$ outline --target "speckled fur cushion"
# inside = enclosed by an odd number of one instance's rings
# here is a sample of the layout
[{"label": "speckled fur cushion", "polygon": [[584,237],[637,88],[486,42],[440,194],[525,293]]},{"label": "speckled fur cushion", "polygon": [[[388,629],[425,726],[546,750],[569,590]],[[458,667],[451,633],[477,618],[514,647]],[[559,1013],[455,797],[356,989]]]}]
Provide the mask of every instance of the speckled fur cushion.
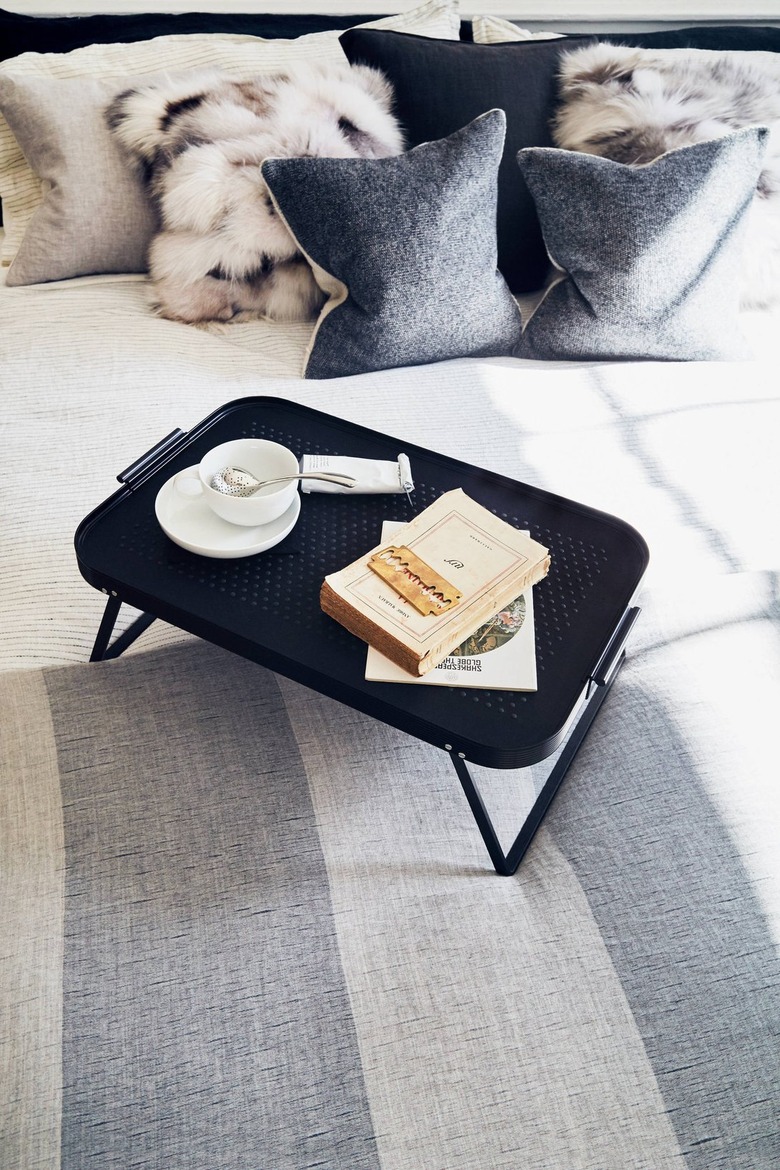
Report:
[{"label": "speckled fur cushion", "polygon": [[368,68],[330,65],[241,81],[211,75],[164,84],[135,87],[119,95],[107,111],[108,124],[141,171],[153,201],[159,209],[162,226],[150,245],[149,266],[160,315],[189,323],[252,316],[289,321],[314,317],[323,299],[310,268],[271,203],[259,167],[267,156],[383,157],[401,152],[403,139],[391,110],[391,88],[379,72]]}]

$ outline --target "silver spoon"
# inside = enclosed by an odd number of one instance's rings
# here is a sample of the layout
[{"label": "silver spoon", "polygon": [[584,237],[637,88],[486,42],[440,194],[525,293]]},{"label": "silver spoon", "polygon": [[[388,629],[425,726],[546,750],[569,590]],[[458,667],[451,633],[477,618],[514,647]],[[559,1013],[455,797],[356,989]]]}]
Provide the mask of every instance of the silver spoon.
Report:
[{"label": "silver spoon", "polygon": [[242,497],[251,497],[261,488],[273,484],[303,479],[312,479],[333,482],[348,488],[353,488],[356,482],[355,477],[334,473],[318,472],[301,473],[260,481],[251,473],[242,468],[226,467],[215,473],[210,482],[210,487],[223,494]]}]

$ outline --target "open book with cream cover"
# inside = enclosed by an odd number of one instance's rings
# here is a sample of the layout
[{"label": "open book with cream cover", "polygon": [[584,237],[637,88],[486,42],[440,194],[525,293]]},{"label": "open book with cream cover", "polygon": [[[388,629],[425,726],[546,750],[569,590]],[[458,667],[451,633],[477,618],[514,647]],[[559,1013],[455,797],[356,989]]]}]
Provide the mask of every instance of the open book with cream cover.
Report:
[{"label": "open book with cream cover", "polygon": [[412,675],[424,675],[518,595],[546,576],[551,561],[547,549],[467,496],[460,488],[443,495],[395,534],[390,542],[383,541],[351,564],[325,577],[319,597],[323,611]]}]

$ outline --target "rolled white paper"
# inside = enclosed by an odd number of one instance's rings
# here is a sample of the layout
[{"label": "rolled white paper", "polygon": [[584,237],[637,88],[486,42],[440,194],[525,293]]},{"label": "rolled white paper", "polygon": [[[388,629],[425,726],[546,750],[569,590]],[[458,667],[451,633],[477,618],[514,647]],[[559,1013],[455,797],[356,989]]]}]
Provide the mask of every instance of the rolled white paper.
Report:
[{"label": "rolled white paper", "polygon": [[339,456],[312,454],[303,454],[300,463],[302,472],[332,472],[353,476],[357,482],[350,488],[327,481],[301,480],[301,491],[305,493],[320,492],[362,494],[387,493],[408,493],[415,490],[408,457],[401,452],[396,462]]}]

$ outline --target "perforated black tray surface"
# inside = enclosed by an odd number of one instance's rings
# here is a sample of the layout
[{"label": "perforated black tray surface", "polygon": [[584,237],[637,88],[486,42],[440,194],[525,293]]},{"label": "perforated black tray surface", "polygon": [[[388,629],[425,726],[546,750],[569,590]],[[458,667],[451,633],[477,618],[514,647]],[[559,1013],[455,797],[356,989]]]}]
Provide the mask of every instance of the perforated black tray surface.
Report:
[{"label": "perforated black tray surface", "polygon": [[[647,545],[636,530],[618,518],[564,498],[286,400],[254,396],[227,403],[188,432],[175,431],[120,476],[123,486],[82,521],[74,539],[79,569],[87,582],[150,614],[283,674],[436,746],[462,752],[467,760],[493,768],[522,767],[546,758],[559,746],[571,717],[626,616],[648,563]],[[538,690],[533,693],[365,682],[366,646],[319,610],[319,589],[325,575],[346,565],[379,542],[384,519],[409,520],[446,491],[456,487],[514,526],[525,530],[551,550],[551,572],[534,590]],[[304,494],[298,525],[276,548],[239,560],[218,560],[191,553],[175,545],[160,529],[153,510],[157,493],[170,476],[195,463],[214,445],[245,436],[278,441],[296,452],[395,460],[402,450],[409,456],[415,485],[411,506],[405,495]]]}]

